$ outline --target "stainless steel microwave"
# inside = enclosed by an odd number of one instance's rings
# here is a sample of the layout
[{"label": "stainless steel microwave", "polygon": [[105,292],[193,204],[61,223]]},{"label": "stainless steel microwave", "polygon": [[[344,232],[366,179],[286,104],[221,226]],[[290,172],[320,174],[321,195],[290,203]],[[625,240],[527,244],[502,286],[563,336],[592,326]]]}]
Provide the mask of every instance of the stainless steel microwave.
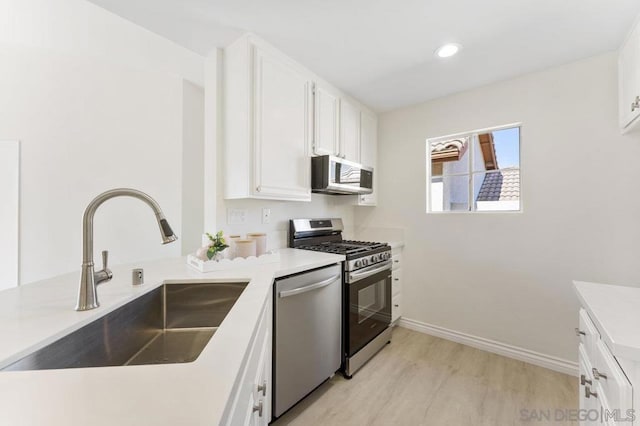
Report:
[{"label": "stainless steel microwave", "polygon": [[334,156],[325,155],[323,156],[312,157],[312,192],[318,193],[344,195],[355,194],[369,194],[373,192],[373,168],[369,167]]}]

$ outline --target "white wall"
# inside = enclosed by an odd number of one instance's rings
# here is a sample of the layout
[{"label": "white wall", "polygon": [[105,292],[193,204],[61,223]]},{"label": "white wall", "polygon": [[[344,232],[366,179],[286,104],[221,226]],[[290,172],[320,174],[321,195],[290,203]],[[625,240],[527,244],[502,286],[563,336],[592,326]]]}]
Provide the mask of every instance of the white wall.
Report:
[{"label": "white wall", "polygon": [[[21,283],[28,282],[79,269],[81,261],[81,221],[84,208],[95,195],[112,187],[127,186],[146,191],[159,202],[176,233],[181,236],[183,204],[194,198],[183,192],[182,137],[191,137],[183,125],[199,118],[184,116],[192,102],[183,81],[202,82],[204,61],[201,57],[83,0],[0,0],[0,139],[22,140],[21,225]],[[113,199],[98,209],[95,222],[95,254],[99,261],[99,250],[109,249],[113,264],[180,255],[180,242],[161,247],[159,233],[152,212],[145,204],[133,199]]]},{"label": "white wall", "polygon": [[[218,203],[218,229],[222,229],[229,234],[239,234],[244,235],[248,232],[266,232],[268,249],[288,247],[288,235],[289,219],[298,218],[342,218],[345,229],[344,234],[346,238],[352,238],[354,227],[354,209],[355,197],[349,196],[336,196],[320,194],[312,194],[312,202],[292,202],[261,200],[225,200],[220,196]],[[227,222],[227,208],[242,209],[247,209],[249,214],[247,224],[237,225],[232,225]],[[269,208],[271,212],[270,224],[262,224],[262,208]],[[219,195],[223,192],[220,187]]]},{"label": "white wall", "polygon": [[200,86],[204,85],[204,73],[201,56],[85,0],[0,0],[0,43],[40,48],[53,51],[124,64],[135,69],[153,72],[163,72],[182,77]]},{"label": "white wall", "polygon": [[[640,181],[640,135],[621,136],[617,126],[617,71],[615,54],[608,54],[380,115],[379,120],[379,206],[374,209],[357,209],[356,220],[359,226],[396,226],[405,228],[404,314],[407,318],[502,342],[569,360],[576,360],[576,341],[572,330],[577,324],[578,303],[572,289],[572,279],[640,286],[640,270],[638,264],[640,233],[640,197],[634,196],[636,183]],[[426,215],[425,210],[425,140],[428,138],[521,121],[522,213],[446,214]]]},{"label": "white wall", "polygon": [[204,107],[204,89],[189,82],[185,81],[183,85],[182,168],[182,219],[183,223],[181,235],[179,236],[183,254],[187,254],[200,244],[204,221]]}]

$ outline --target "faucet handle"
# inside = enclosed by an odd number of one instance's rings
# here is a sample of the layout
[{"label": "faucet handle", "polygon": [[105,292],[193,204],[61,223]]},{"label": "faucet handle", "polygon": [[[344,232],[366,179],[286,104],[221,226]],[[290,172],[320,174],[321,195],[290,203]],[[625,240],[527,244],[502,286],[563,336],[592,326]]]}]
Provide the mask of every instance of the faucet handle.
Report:
[{"label": "faucet handle", "polygon": [[108,250],[103,250],[102,253],[102,264],[103,270],[107,270],[108,268]]},{"label": "faucet handle", "polygon": [[103,269],[94,273],[94,279],[95,285],[101,284],[103,282],[108,281],[112,279],[113,275],[112,271],[108,269],[108,250],[104,250],[102,253]]}]

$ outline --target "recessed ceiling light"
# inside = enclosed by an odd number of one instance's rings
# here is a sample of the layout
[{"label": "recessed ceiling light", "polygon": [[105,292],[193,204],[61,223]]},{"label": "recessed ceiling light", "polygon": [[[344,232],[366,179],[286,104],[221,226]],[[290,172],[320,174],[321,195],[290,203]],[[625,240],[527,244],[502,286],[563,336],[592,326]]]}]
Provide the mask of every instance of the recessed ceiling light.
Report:
[{"label": "recessed ceiling light", "polygon": [[441,58],[447,58],[453,56],[459,52],[462,47],[461,45],[453,43],[449,43],[442,46],[435,51],[435,55]]}]

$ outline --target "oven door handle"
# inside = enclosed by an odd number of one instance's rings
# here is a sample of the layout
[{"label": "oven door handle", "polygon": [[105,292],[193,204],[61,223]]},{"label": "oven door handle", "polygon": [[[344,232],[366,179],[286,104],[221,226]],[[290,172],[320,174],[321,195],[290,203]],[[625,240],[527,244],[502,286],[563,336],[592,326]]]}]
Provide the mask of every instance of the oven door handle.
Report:
[{"label": "oven door handle", "polygon": [[328,279],[309,285],[290,290],[279,291],[279,297],[283,298],[300,294],[315,290],[329,285],[342,277],[338,274]]},{"label": "oven door handle", "polygon": [[352,283],[368,277],[390,268],[392,264],[392,260],[388,260],[382,264],[377,264],[360,270],[349,274],[349,282]]}]

